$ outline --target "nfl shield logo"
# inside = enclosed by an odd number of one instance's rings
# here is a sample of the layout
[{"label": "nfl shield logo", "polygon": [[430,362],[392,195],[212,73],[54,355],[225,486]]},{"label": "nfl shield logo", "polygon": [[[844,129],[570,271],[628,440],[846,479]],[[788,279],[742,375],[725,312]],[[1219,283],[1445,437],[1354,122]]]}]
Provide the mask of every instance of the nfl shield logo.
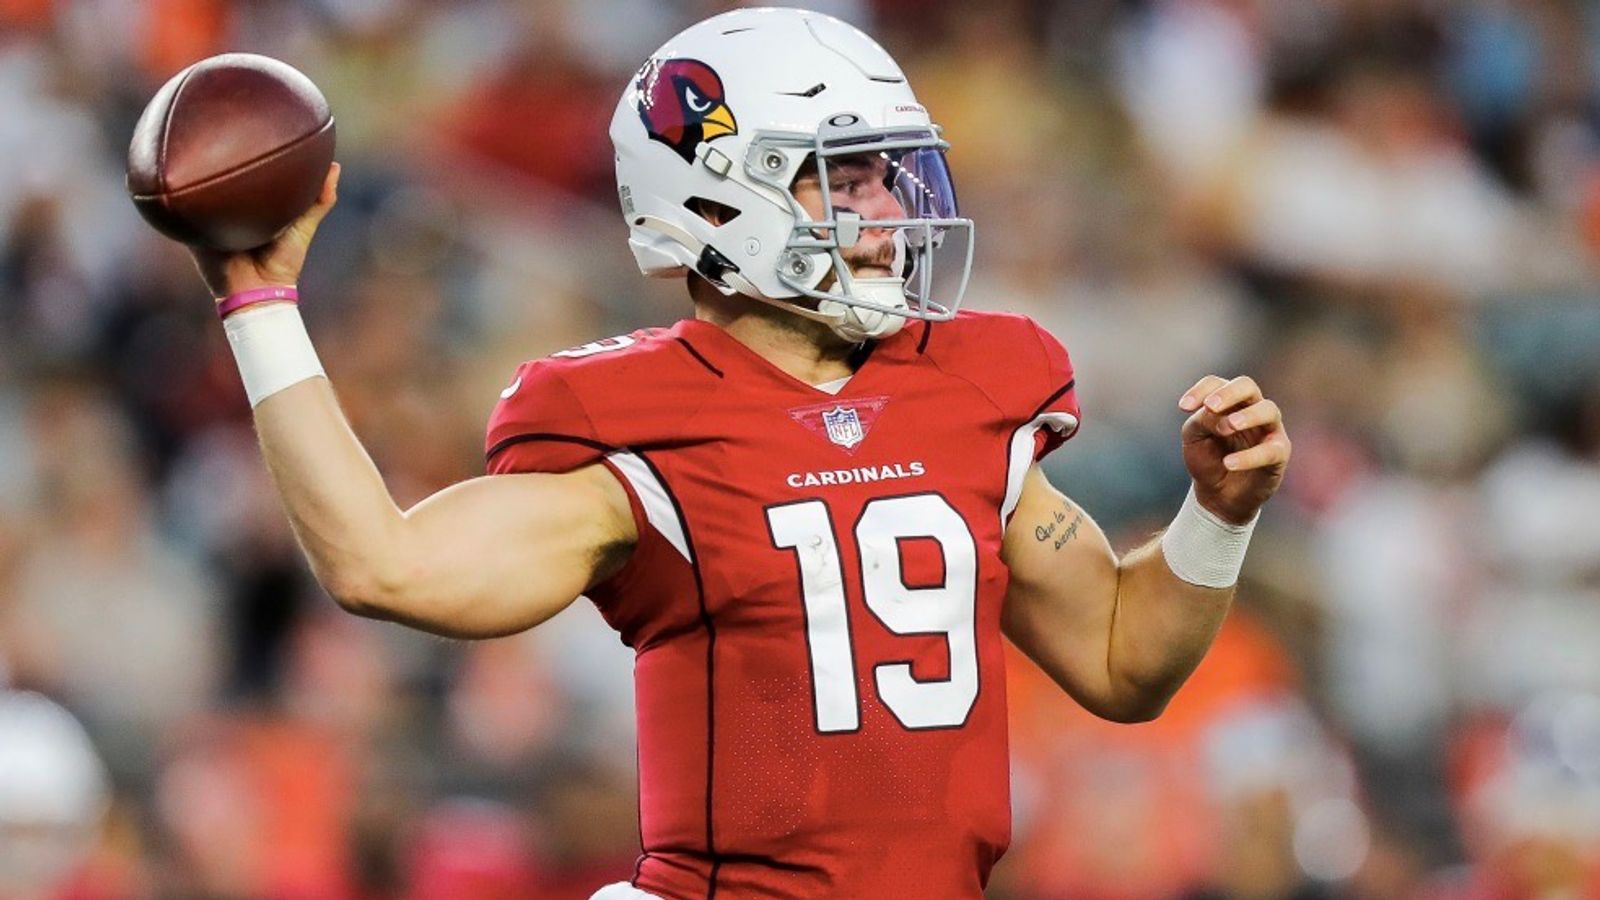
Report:
[{"label": "nfl shield logo", "polygon": [[822,418],[829,440],[845,448],[852,448],[864,439],[865,433],[856,409],[839,406],[830,411],[822,411]]},{"label": "nfl shield logo", "polygon": [[791,418],[820,438],[825,438],[841,451],[853,455],[871,431],[877,418],[890,399],[886,396],[853,398],[847,401],[834,400],[788,409]]}]

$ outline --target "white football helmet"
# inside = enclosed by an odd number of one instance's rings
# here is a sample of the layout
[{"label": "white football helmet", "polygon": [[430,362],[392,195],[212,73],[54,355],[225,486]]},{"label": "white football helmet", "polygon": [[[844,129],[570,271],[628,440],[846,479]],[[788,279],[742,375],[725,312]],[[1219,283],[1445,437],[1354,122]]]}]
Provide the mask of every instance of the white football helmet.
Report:
[{"label": "white football helmet", "polygon": [[[736,292],[828,324],[845,339],[859,341],[893,334],[908,317],[940,321],[953,318],[970,277],[974,230],[972,220],[960,217],[944,153],[948,146],[893,59],[871,38],[844,22],[816,12],[783,7],[735,10],[700,22],[669,40],[645,63],[618,103],[610,128],[616,156],[619,197],[630,231],[630,245],[644,275],[675,278],[693,270],[730,296]],[[904,217],[865,219],[855,210],[835,209],[829,189],[829,160],[872,153],[888,163],[884,183],[899,203]],[[840,251],[854,247],[864,229],[891,230],[896,254],[890,278],[853,277]],[[808,216],[790,189],[802,165],[815,165],[825,200],[824,218]],[[701,214],[708,207],[721,211],[715,224]],[[835,278],[826,291],[818,289],[830,274]]]}]

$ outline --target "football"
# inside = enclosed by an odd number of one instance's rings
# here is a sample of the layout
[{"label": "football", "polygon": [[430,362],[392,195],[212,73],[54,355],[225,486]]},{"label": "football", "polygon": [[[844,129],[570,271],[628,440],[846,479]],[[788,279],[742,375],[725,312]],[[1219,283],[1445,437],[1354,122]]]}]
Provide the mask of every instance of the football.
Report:
[{"label": "football", "polygon": [[243,251],[268,243],[315,202],[335,153],[335,122],[325,97],[308,77],[284,62],[256,54],[232,53],[211,57],[189,66],[165,83],[145,108],[135,127],[128,155],[126,187],[140,213],[156,229],[175,240],[226,251]]}]

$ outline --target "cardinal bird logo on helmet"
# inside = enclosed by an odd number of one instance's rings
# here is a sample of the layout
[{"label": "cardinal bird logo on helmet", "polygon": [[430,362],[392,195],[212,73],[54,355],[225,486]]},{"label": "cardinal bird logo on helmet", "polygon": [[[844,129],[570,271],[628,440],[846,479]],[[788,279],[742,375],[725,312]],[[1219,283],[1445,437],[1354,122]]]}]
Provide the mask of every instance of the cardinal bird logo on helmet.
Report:
[{"label": "cardinal bird logo on helmet", "polygon": [[737,123],[725,100],[722,80],[710,66],[698,60],[683,58],[651,59],[640,72],[636,84],[636,103],[641,120],[650,138],[666,145],[687,162],[693,162],[696,150],[700,143],[737,133]]}]

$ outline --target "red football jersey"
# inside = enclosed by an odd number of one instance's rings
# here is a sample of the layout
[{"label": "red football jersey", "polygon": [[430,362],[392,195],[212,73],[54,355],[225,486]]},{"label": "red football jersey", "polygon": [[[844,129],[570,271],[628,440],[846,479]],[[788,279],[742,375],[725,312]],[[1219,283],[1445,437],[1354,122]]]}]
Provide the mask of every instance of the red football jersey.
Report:
[{"label": "red football jersey", "polygon": [[643,852],[632,883],[666,899],[740,896],[977,898],[1010,833],[1007,727],[1000,615],[1009,575],[1000,557],[1003,531],[1029,464],[1071,436],[1079,419],[1071,365],[1061,345],[1025,316],[968,312],[945,324],[914,323],[877,345],[836,396],[789,377],[715,325],[693,320],[589,344],[522,365],[491,419],[486,447],[490,472],[559,472],[603,460],[630,491],[640,542],[622,572],[590,592],[593,600],[635,653]]}]

